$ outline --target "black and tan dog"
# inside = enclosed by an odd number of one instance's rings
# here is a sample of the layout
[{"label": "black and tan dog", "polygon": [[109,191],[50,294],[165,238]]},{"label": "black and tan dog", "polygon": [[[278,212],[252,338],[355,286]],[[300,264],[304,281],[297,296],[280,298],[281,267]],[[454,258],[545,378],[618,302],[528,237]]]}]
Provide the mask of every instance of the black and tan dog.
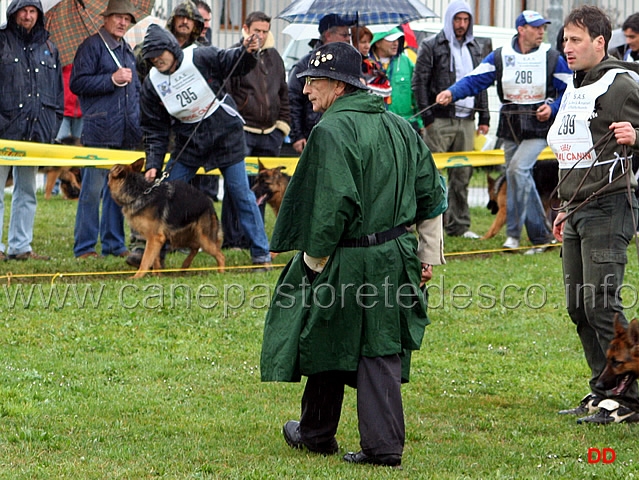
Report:
[{"label": "black and tan dog", "polygon": [[[545,211],[549,221],[553,221],[556,215],[553,209],[559,206],[559,199],[549,197],[556,186],[558,181],[558,164],[556,160],[545,160],[536,162],[533,171],[533,177]],[[494,237],[501,229],[506,222],[507,202],[507,183],[505,173],[494,179],[487,173],[489,201],[486,207],[496,216],[491,226],[487,232],[481,239],[488,239]]]},{"label": "black and tan dog", "polygon": [[639,320],[633,318],[627,329],[620,323],[617,316],[615,316],[614,323],[615,334],[613,339],[610,343],[606,354],[607,360],[606,366],[600,375],[597,382],[597,387],[607,390],[611,390],[613,395],[621,395],[627,390],[634,380],[639,377]]},{"label": "black and tan dog", "polygon": [[288,175],[281,171],[287,167],[281,166],[271,169],[266,169],[260,163],[260,168],[257,179],[252,189],[256,196],[258,205],[262,205],[266,201],[273,209],[276,217],[278,215],[281,204],[290,179]]},{"label": "black and tan dog", "polygon": [[143,157],[130,165],[113,165],[108,176],[108,184],[114,201],[122,207],[122,211],[130,226],[141,234],[146,240],[146,246],[139,269],[133,278],[142,278],[151,267],[156,270],[160,269],[160,252],[167,239],[173,248],[187,248],[191,251],[182,264],[183,269],[188,268],[201,247],[216,259],[220,272],[224,272],[225,258],[220,249],[218,218],[212,203],[206,195],[183,181],[165,181],[156,185],[146,180],[141,172],[144,164]]}]

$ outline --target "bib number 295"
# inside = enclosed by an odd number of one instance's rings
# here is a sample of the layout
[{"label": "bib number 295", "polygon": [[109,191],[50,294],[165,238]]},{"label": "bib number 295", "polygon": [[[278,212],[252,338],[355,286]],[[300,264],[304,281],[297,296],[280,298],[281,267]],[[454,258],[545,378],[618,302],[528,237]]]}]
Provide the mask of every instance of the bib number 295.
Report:
[{"label": "bib number 295", "polygon": [[193,92],[191,87],[188,88],[176,94],[176,98],[180,103],[181,107],[185,107],[198,99],[197,95]]}]

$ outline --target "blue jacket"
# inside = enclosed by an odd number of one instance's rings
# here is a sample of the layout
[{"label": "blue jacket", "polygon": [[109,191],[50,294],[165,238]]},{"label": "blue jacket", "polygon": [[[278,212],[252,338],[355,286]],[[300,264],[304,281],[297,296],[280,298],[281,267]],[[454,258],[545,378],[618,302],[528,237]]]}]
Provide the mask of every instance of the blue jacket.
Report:
[{"label": "blue jacket", "polygon": [[[550,49],[547,53],[547,61],[546,98],[552,99],[551,107],[552,111],[551,118],[545,122],[539,122],[533,112],[541,105],[520,105],[504,101],[501,81],[503,70],[501,48],[498,48],[489,54],[477,68],[449,88],[453,97],[453,102],[465,97],[476,95],[496,82],[499,97],[503,104],[501,109],[497,137],[517,141],[536,138],[545,138],[561,103],[561,99],[568,83],[572,78],[572,73],[563,57],[554,49]],[[513,48],[519,52],[517,34],[512,39]]]},{"label": "blue jacket", "polygon": [[140,114],[139,105],[140,82],[136,74],[135,56],[130,46],[124,41],[118,43],[103,27],[100,31],[106,41],[110,43],[113,52],[119,60],[122,67],[129,68],[134,72],[132,81],[124,87],[116,87],[110,78],[118,67],[108,51],[104,41],[97,33],[85,39],[76,52],[70,82],[70,90],[79,97],[83,118],[82,144],[90,146],[124,149],[132,149],[137,147],[141,140]]},{"label": "blue jacket", "polygon": [[[44,17],[40,0],[15,0],[7,10],[7,23],[0,31],[0,77],[2,84],[0,98],[0,137],[12,140],[31,141],[43,143],[52,143],[57,133],[63,116],[64,106],[64,96],[61,67],[57,47],[49,40],[49,34],[44,28]],[[17,11],[28,6],[33,6],[39,10],[38,21],[29,33],[16,24],[14,16]]]}]

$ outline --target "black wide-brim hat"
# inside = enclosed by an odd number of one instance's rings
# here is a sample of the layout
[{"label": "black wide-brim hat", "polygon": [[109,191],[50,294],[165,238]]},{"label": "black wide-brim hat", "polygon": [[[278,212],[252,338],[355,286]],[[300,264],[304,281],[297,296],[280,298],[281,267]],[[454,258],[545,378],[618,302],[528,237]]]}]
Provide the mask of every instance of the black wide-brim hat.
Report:
[{"label": "black wide-brim hat", "polygon": [[346,43],[342,42],[333,42],[321,46],[311,52],[307,69],[297,75],[297,78],[310,77],[325,78],[329,78],[341,81],[364,90],[368,89],[367,85],[363,82],[361,69],[362,61],[362,57],[358,50]]}]

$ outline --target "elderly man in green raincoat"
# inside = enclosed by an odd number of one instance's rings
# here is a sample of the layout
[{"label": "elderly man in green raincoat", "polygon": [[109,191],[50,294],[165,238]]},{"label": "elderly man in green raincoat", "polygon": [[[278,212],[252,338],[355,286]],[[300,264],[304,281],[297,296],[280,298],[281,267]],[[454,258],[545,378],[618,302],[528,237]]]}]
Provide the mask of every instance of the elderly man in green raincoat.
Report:
[{"label": "elderly man in green raincoat", "polygon": [[[361,56],[352,46],[339,42],[320,46],[310,57],[308,68],[297,76],[306,78],[304,90],[316,111],[323,111],[322,119],[312,132],[284,198],[272,238],[272,251],[300,251],[281,273],[266,320],[261,361],[262,381],[300,381],[301,374],[308,377],[303,396],[300,421],[288,421],[282,431],[289,446],[323,454],[338,453],[336,434],[341,411],[345,385],[356,387],[361,451],[344,455],[347,462],[400,466],[405,434],[400,384],[408,379],[411,350],[419,350],[427,321],[425,296],[419,284],[432,275],[431,264],[444,264],[441,215],[446,207],[446,192],[430,152],[409,123],[386,109],[382,98],[368,93],[361,79]],[[416,223],[420,242],[406,227]]]}]

